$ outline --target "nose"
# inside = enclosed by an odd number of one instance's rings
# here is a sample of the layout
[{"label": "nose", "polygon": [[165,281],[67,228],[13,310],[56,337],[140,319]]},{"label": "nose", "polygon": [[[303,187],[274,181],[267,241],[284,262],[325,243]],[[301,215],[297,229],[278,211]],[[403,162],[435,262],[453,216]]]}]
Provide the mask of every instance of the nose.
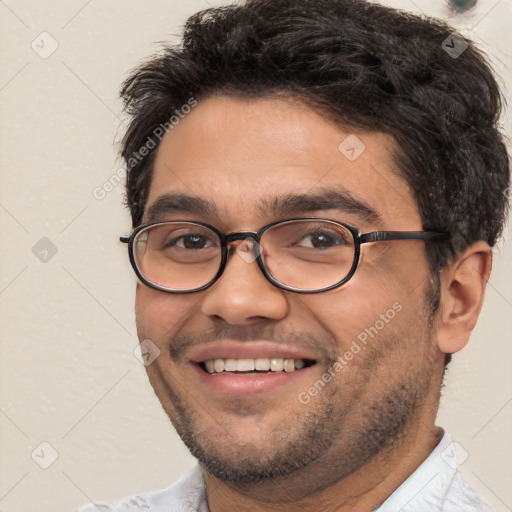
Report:
[{"label": "nose", "polygon": [[238,325],[247,325],[264,319],[278,321],[287,315],[289,306],[287,298],[287,293],[277,288],[267,281],[257,263],[256,259],[259,249],[256,241],[247,238],[238,243],[230,245],[229,259],[223,274],[215,284],[205,292],[205,297],[201,305],[202,313],[208,316],[222,319],[229,324]]}]

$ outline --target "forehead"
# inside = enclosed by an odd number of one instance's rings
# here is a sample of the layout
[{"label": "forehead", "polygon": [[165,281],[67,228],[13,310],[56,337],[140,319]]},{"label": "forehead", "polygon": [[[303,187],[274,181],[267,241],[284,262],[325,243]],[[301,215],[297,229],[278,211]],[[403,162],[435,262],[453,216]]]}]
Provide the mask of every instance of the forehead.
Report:
[{"label": "forehead", "polygon": [[219,96],[200,101],[196,107],[164,136],[157,152],[146,210],[165,194],[183,194],[206,200],[215,205],[215,209],[228,223],[252,216],[265,217],[265,207],[282,197],[292,195],[299,197],[310,195],[319,196],[330,190],[338,190],[371,207],[380,215],[386,225],[386,218],[393,219],[394,228],[412,229],[420,223],[416,204],[405,181],[400,175],[392,160],[393,140],[389,136],[379,133],[355,133],[339,127],[303,104],[289,100],[272,98],[258,99],[242,99]]}]

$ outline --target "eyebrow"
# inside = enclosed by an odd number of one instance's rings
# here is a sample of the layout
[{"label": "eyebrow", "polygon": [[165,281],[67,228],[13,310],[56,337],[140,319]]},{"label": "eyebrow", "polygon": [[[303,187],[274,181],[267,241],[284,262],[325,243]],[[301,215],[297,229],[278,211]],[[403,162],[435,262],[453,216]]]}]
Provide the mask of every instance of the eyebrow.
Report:
[{"label": "eyebrow", "polygon": [[215,204],[211,201],[198,197],[180,193],[173,193],[160,196],[148,209],[145,217],[148,222],[156,221],[172,214],[185,212],[194,213],[208,217],[214,217],[218,218],[218,210]]},{"label": "eyebrow", "polygon": [[[286,194],[262,201],[257,207],[262,216],[271,215],[278,218],[284,218],[315,211],[334,210],[353,215],[366,222],[379,222],[381,218],[377,211],[361,200],[357,199],[345,189],[336,189],[328,188],[319,190],[313,194],[309,193],[303,194]],[[220,218],[218,209],[214,202],[206,199],[181,193],[170,193],[161,196],[149,207],[145,216],[145,222],[158,221],[170,215],[184,212],[196,214],[206,217]]]},{"label": "eyebrow", "polygon": [[263,211],[270,212],[277,217],[284,217],[291,216],[307,212],[326,210],[337,210],[344,213],[354,215],[364,221],[376,223],[382,219],[377,211],[369,205],[361,200],[355,198],[351,193],[344,189],[323,188],[318,190],[315,194],[295,194],[280,196],[275,198],[270,201],[265,201],[260,208]]}]

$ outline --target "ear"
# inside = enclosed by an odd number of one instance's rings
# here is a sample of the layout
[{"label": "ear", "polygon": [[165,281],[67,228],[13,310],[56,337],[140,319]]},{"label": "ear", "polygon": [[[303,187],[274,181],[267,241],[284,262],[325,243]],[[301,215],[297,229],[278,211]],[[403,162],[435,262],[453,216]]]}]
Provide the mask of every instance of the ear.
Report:
[{"label": "ear", "polygon": [[440,312],[438,319],[437,341],[440,350],[445,353],[453,353],[463,349],[468,342],[471,333],[476,324],[483,303],[486,285],[489,279],[492,265],[492,251],[487,243],[480,241],[468,247],[458,255],[452,263],[442,269],[440,274],[441,284],[441,291]]}]

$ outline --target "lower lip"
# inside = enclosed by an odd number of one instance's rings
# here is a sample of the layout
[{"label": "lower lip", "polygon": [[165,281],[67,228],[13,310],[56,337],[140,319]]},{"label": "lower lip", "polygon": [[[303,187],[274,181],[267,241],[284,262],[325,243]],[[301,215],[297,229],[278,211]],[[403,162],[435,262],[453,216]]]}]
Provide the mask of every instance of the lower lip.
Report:
[{"label": "lower lip", "polygon": [[197,372],[202,383],[212,391],[222,394],[227,394],[236,396],[263,393],[287,384],[291,384],[308,375],[315,365],[291,372],[281,372],[254,374],[240,374],[225,372],[217,374],[211,374],[205,371],[197,364],[192,364],[196,372]]}]

